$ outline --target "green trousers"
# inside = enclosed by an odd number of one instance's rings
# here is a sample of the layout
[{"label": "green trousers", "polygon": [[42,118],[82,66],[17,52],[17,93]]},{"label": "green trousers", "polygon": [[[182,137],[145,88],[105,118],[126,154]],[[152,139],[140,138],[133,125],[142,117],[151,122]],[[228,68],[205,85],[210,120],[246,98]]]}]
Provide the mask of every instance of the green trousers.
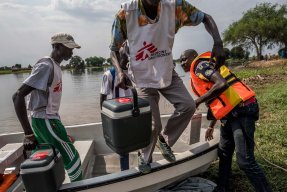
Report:
[{"label": "green trousers", "polygon": [[59,151],[63,158],[64,164],[64,166],[70,178],[71,182],[78,181],[82,179],[81,161],[78,153],[74,146],[70,141],[67,135],[66,129],[63,125],[60,120],[54,119],[48,119],[32,118],[32,128],[36,138],[39,144],[43,143],[47,143],[51,144]]}]

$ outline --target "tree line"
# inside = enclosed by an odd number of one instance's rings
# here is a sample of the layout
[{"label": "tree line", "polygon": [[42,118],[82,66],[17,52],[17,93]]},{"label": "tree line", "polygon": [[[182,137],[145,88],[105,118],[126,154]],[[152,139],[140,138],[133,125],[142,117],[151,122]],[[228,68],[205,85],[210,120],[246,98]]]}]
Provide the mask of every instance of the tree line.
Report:
[{"label": "tree line", "polygon": [[105,64],[107,65],[111,65],[112,63],[110,58],[106,59],[102,57],[99,57],[95,56],[86,58],[85,60],[83,59],[79,56],[76,55],[72,57],[67,65],[63,66],[63,68],[67,68],[82,69],[86,67],[101,67]]},{"label": "tree line", "polygon": [[242,58],[247,56],[249,50],[255,50],[257,59],[258,60],[264,59],[262,52],[264,48],[271,49],[278,45],[279,49],[278,54],[283,57],[286,57],[287,49],[287,5],[285,4],[281,5],[268,3],[263,3],[256,5],[256,7],[247,11],[242,18],[237,21],[233,23],[224,31],[223,36],[223,40],[225,45],[231,45],[236,47],[236,52],[245,52],[244,54],[240,53]]},{"label": "tree line", "polygon": [[[68,64],[64,65],[61,65],[61,68],[66,69],[83,69],[86,67],[101,67],[104,65],[111,65],[112,63],[110,58],[104,59],[106,58],[94,56],[83,59],[79,56],[75,55],[76,56],[72,56]],[[5,67],[0,67],[0,70],[9,70],[16,71],[28,69],[29,71],[32,67],[29,63],[28,67],[22,67],[22,64],[16,64],[11,67],[3,66]]]}]

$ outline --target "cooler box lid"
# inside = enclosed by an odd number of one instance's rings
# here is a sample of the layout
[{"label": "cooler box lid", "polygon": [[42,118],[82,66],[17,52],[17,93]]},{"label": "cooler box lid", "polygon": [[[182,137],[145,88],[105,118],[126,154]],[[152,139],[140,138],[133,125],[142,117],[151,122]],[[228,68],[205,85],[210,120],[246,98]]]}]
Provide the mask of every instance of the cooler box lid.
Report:
[{"label": "cooler box lid", "polygon": [[[51,149],[40,149],[42,150],[38,150],[34,153],[20,165],[21,173],[25,173],[25,169],[26,170],[34,168],[43,168],[43,170],[39,170],[39,171],[43,171],[47,169],[47,170],[53,166],[54,163],[55,165],[53,150]],[[57,156],[59,159],[60,155],[60,154],[57,150]]]},{"label": "cooler box lid", "polygon": [[[131,97],[121,97],[123,98],[118,98],[107,100],[103,102],[102,111],[105,114],[111,117],[118,118],[122,117],[131,116],[132,115],[133,105],[133,98]],[[148,101],[144,99],[140,98],[138,98],[138,107],[140,111],[140,113],[149,112],[150,110],[150,106]]]}]

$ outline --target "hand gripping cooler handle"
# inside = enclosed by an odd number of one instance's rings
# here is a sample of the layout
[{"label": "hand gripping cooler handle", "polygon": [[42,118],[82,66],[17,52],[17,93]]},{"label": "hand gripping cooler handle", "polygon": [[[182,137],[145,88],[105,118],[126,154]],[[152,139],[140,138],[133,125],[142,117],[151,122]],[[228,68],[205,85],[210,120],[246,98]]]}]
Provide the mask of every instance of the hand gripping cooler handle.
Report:
[{"label": "hand gripping cooler handle", "polygon": [[[54,160],[56,163],[58,160],[58,158],[55,147],[51,144],[45,143],[41,143],[43,144],[38,144],[37,147],[39,149],[41,149],[41,147],[47,147],[47,146],[51,148],[53,152]],[[28,151],[24,149],[23,152],[24,158],[27,159],[27,155],[26,151]]]},{"label": "hand gripping cooler handle", "polygon": [[51,144],[47,143],[41,143],[43,144],[38,144],[37,146],[40,150],[42,146],[43,147],[47,147],[47,146],[51,148],[52,148],[53,153],[55,162],[57,162],[58,159],[55,147]]},{"label": "hand gripping cooler handle", "polygon": [[132,91],[133,99],[133,105],[132,116],[135,117],[139,116],[140,115],[140,111],[138,107],[138,97],[136,89],[134,87],[130,87],[131,91]]}]

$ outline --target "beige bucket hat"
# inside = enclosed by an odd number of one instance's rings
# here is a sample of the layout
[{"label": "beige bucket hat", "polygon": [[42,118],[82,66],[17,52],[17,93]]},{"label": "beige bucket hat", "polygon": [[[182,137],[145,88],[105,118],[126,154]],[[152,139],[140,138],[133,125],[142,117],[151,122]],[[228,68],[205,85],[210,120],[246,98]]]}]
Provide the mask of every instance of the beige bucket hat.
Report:
[{"label": "beige bucket hat", "polygon": [[61,43],[62,44],[67,47],[72,49],[75,48],[79,48],[77,49],[81,48],[81,46],[77,44],[74,40],[74,39],[70,34],[64,33],[58,33],[54,35],[51,38],[51,44]]}]

